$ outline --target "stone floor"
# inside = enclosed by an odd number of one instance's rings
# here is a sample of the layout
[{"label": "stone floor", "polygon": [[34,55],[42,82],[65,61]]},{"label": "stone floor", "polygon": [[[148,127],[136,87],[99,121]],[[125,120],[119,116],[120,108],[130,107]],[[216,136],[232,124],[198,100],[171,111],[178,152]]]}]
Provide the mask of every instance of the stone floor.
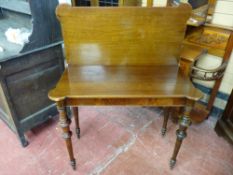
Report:
[{"label": "stone floor", "polygon": [[[21,147],[16,137],[6,126],[1,120],[0,123],[0,175],[66,175],[73,174],[84,175],[88,174],[117,175],[233,175],[233,146],[231,145],[222,138],[217,136],[213,129],[215,123],[215,119],[211,118],[199,125],[192,125],[188,131],[188,137],[185,139],[178,156],[176,167],[172,170],[169,169],[168,163],[172,153],[175,141],[175,131],[177,126],[169,120],[167,135],[162,139],[160,132],[163,114],[161,110],[157,108],[121,107],[80,107],[81,139],[78,141],[74,134],[73,141],[74,152],[77,162],[77,170],[73,171],[69,164],[67,154],[64,143],[60,136],[60,130],[57,126],[57,118],[52,119],[46,123],[34,129],[26,134],[30,144],[25,148]],[[74,131],[73,123],[70,128]]]}]

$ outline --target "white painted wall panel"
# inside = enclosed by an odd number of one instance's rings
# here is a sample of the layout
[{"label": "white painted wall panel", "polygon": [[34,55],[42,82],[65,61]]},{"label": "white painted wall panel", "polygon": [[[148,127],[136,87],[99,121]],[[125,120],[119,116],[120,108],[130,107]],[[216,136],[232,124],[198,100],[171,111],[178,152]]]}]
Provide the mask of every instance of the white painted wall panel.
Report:
[{"label": "white painted wall panel", "polygon": [[212,23],[214,24],[227,26],[229,27],[233,27],[233,0],[218,0],[216,4],[215,11],[213,15],[213,18]]},{"label": "white painted wall panel", "polygon": [[228,73],[232,73],[233,75],[233,53],[232,53],[230,58],[228,64],[226,71]]},{"label": "white painted wall panel", "polygon": [[228,63],[227,70],[226,68],[225,74],[222,81],[220,88],[220,91],[225,93],[230,94],[232,90],[233,86],[233,54],[232,52],[230,59]]},{"label": "white painted wall panel", "polygon": [[233,73],[225,73],[225,74],[224,76],[219,90],[222,92],[229,94],[230,94],[233,88]]},{"label": "white painted wall panel", "polygon": [[[153,6],[156,7],[163,7],[167,5],[167,0],[153,0]],[[142,0],[142,5],[140,6],[145,7],[147,6],[147,0]]]},{"label": "white painted wall panel", "polygon": [[153,6],[156,7],[163,7],[167,5],[167,0],[153,0]]},{"label": "white painted wall panel", "polygon": [[226,26],[231,27],[233,27],[233,15],[224,14],[220,13],[214,13],[212,22],[211,23],[213,24]]},{"label": "white painted wall panel", "polygon": [[60,4],[62,3],[66,3],[71,4],[71,0],[58,0]]},{"label": "white painted wall panel", "polygon": [[233,1],[228,1],[220,0],[218,1],[217,2],[215,8],[215,13],[218,13],[229,14],[233,15]]}]

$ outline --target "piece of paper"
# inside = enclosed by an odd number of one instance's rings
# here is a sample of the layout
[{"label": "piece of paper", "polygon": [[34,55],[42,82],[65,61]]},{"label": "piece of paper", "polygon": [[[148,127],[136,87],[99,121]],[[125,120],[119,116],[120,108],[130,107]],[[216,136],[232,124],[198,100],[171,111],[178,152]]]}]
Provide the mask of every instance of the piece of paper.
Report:
[{"label": "piece of paper", "polygon": [[7,29],[5,33],[5,35],[8,41],[13,43],[23,45],[29,41],[28,39],[31,33],[28,29],[24,28],[11,28],[11,27]]}]

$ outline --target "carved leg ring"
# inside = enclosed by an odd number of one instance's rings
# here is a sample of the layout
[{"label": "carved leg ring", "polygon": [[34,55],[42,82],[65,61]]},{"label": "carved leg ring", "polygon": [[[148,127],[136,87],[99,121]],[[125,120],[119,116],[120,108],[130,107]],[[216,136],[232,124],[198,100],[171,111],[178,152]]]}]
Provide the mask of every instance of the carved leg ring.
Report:
[{"label": "carved leg ring", "polygon": [[181,146],[183,139],[187,136],[186,132],[187,128],[191,125],[191,120],[188,116],[184,115],[185,116],[182,116],[179,122],[179,128],[176,132],[177,137],[175,146],[174,151],[172,157],[170,161],[170,167],[171,169],[175,166],[176,160],[177,155]]},{"label": "carved leg ring", "polygon": [[164,118],[163,125],[161,131],[161,135],[164,136],[165,136],[167,128],[167,124],[169,117],[170,112],[170,108],[166,107],[164,109]]},{"label": "carved leg ring", "polygon": [[78,107],[72,107],[72,112],[74,117],[76,129],[76,134],[78,139],[80,139],[80,131],[79,120],[79,116]]},{"label": "carved leg ring", "polygon": [[63,133],[62,136],[65,140],[66,146],[69,154],[70,162],[71,165],[74,170],[76,169],[76,163],[73,153],[72,143],[71,139],[72,133],[70,130],[69,126],[71,122],[71,121],[67,116],[67,115],[64,105],[62,104],[57,103],[57,107],[59,112],[60,119],[59,117],[59,124],[61,128]]}]

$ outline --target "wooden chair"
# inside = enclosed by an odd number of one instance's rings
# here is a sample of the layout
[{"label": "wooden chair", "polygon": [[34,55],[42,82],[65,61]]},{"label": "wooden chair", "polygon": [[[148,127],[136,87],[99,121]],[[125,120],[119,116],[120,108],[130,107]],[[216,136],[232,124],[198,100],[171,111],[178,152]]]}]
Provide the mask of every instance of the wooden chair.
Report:
[{"label": "wooden chair", "polygon": [[[181,145],[182,141],[186,136],[186,131],[191,122],[189,112],[196,101],[202,97],[201,92],[195,89],[187,76],[183,75],[178,66],[177,62],[186,26],[186,22],[192,9],[186,3],[176,7],[155,8],[147,7],[143,8],[139,7],[97,7],[72,7],[68,5],[60,5],[56,12],[61,24],[64,40],[66,57],[68,65],[57,85],[56,88],[49,92],[49,98],[57,103],[57,107],[60,115],[60,125],[62,129],[72,167],[75,169],[76,165],[71,140],[70,121],[65,110],[67,106],[104,105],[131,105],[138,106],[185,107],[184,113],[180,120],[179,128],[177,131],[177,138],[173,154],[170,163],[171,168],[175,165],[177,155]],[[80,136],[80,129],[78,119],[78,108],[73,108],[74,117],[76,125],[76,131],[79,138]]]}]

